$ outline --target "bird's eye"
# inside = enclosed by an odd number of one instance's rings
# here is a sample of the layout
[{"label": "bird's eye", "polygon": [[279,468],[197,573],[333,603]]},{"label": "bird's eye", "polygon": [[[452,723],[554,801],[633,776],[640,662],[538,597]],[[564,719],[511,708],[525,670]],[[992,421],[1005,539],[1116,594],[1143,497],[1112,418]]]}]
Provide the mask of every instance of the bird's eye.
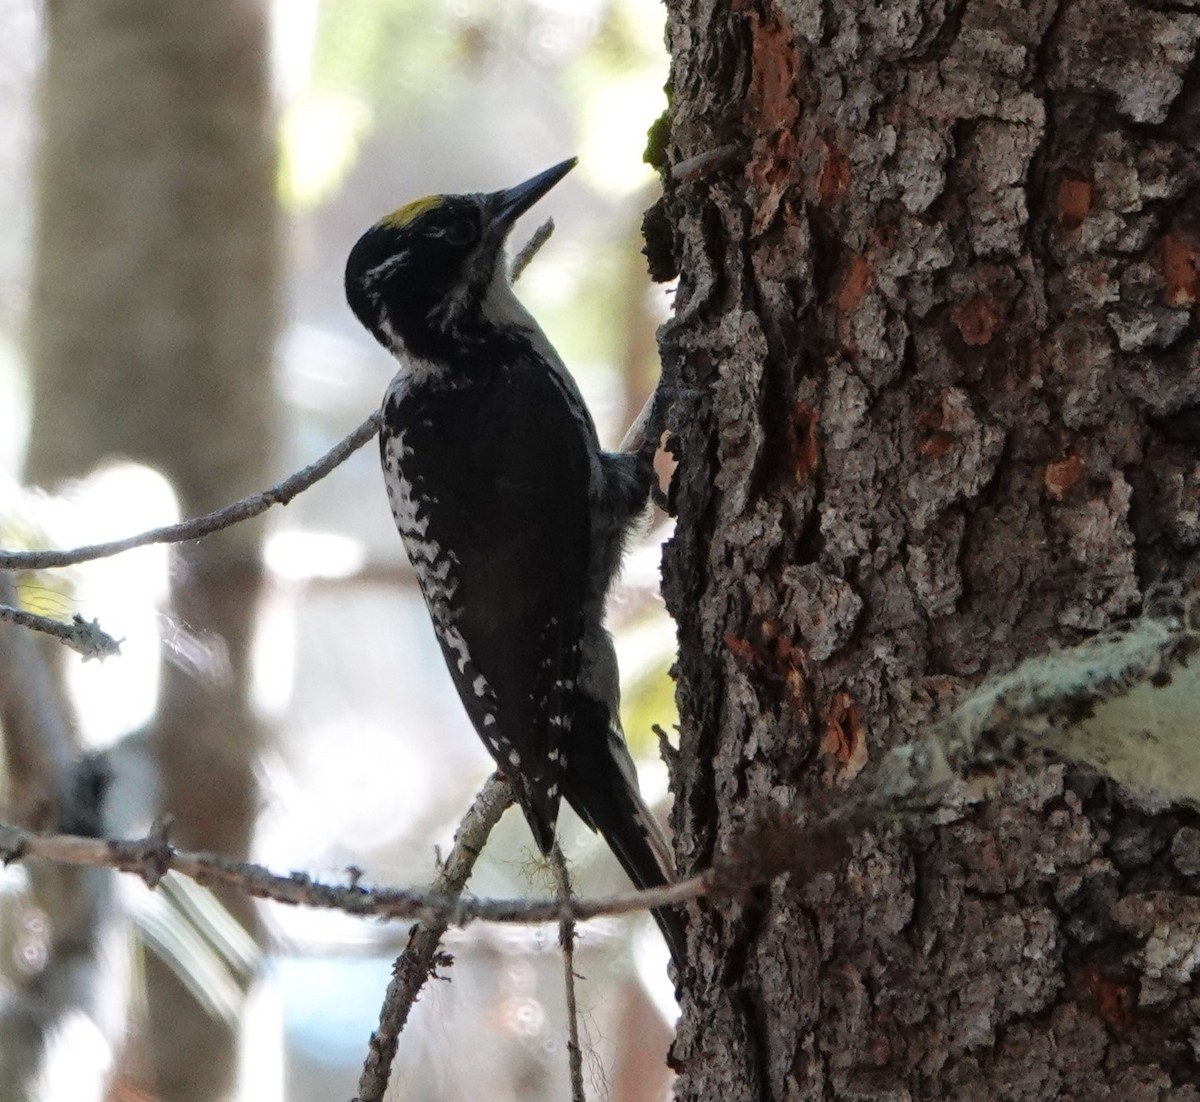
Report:
[{"label": "bird's eye", "polygon": [[444,238],[449,244],[460,247],[472,244],[477,236],[477,227],[471,219],[460,218],[449,223],[444,232]]}]

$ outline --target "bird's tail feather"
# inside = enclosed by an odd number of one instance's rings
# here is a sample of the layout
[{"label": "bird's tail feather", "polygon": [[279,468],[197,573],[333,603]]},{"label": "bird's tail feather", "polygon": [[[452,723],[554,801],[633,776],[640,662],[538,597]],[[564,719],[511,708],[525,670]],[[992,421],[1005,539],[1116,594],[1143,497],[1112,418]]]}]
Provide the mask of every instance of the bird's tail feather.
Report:
[{"label": "bird's tail feather", "polygon": [[[633,764],[620,731],[610,729],[608,709],[597,702],[587,701],[574,718],[563,795],[581,818],[603,836],[627,875],[638,888],[659,887],[675,881],[673,857],[659,824],[640,794]],[[686,959],[686,932],[683,914],[678,907],[660,907],[651,911],[668,945],[677,973],[681,977]]]},{"label": "bird's tail feather", "polygon": [[[655,817],[635,790],[624,789],[622,795],[628,799],[627,810],[611,825],[602,819],[596,822],[596,827],[605,838],[624,871],[638,888],[658,887],[674,882],[673,862],[668,858],[665,864],[662,859],[664,852],[668,854],[664,837]],[[686,956],[686,933],[683,917],[678,907],[652,908],[652,914],[666,941],[677,971],[681,976]]]}]

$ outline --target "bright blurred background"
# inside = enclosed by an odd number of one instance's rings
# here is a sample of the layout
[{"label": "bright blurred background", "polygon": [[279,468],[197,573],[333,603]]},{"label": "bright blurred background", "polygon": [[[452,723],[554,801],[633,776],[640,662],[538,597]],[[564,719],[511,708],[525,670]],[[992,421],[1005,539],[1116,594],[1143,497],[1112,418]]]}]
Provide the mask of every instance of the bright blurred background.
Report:
[{"label": "bright blurred background", "polygon": [[[260,394],[236,374],[204,380],[205,356],[157,351],[140,381],[104,373],[187,330],[221,329],[221,293],[234,311],[253,295],[189,271],[172,306],[135,325],[121,288],[148,300],[174,278],[173,207],[204,172],[236,194],[240,169],[225,170],[221,128],[206,123],[171,149],[169,196],[142,199],[141,147],[122,83],[123,68],[148,67],[168,93],[144,94],[146,110],[192,79],[234,101],[243,77],[189,55],[188,33],[151,54],[90,67],[90,51],[133,39],[152,3],[106,0],[85,34],[81,0],[0,0],[0,334],[0,546],[76,546],[157,526],[272,483],[321,455],[377,406],[393,367],[345,308],[340,277],[349,246],[379,216],[420,194],[507,187],[574,153],[581,164],[515,232],[518,245],[550,214],[557,230],[520,281],[519,292],[575,373],[608,444],[618,441],[658,375],[654,333],[669,305],[641,258],[640,214],[657,197],[655,175],[641,160],[648,129],[664,108],[663,12],[654,0],[290,0],[214,4],[233,9],[225,49],[268,74],[267,134],[281,258],[259,263],[251,233],[236,233],[223,262],[247,286],[278,280],[261,308],[271,341]],[[192,800],[224,745],[243,704],[252,811],[245,849],[255,861],[342,882],[354,866],[369,885],[424,885],[490,765],[454,694],[386,505],[373,444],[266,522],[244,602],[229,594],[246,546],[151,548],[52,574],[17,576],[21,604],[66,619],[80,612],[123,641],[122,656],[98,664],[56,650],[46,659],[67,687],[77,749],[103,755],[106,830],[138,835],[161,809],[181,816],[185,843],[221,847],[219,794]],[[19,1096],[0,1050],[2,1098],[327,1100],[351,1098],[405,926],[267,904],[250,910],[178,881],[153,894],[132,877],[74,883],[104,914],[87,928],[94,991],[39,1007],[61,939],[39,875],[19,865],[0,872],[0,1021],[44,1022],[35,1086]],[[449,936],[451,982],[429,984],[402,1039],[389,1097],[400,1099],[560,1099],[568,1095],[561,965],[554,929],[474,926]],[[622,1102],[667,1096],[664,1061],[675,1012],[662,942],[651,922],[644,918],[587,923],[576,963],[592,1096]],[[665,805],[667,780],[651,725],[671,728],[673,631],[657,597],[660,523],[632,555],[610,612],[621,661],[626,724],[650,802]],[[477,868],[471,890],[489,896],[547,895],[553,886],[518,812],[507,813]],[[561,831],[581,895],[628,886],[603,844],[568,814]],[[212,576],[232,612],[248,616],[245,657],[186,584]],[[115,337],[69,332],[93,283],[102,282]],[[210,1036],[241,1040],[232,1087],[201,1070]],[[200,721],[165,735],[178,700],[198,699]],[[111,244],[97,228],[117,199],[132,204]],[[62,73],[91,82],[67,109],[54,96]],[[185,406],[192,422],[144,445],[137,436],[167,424]],[[101,185],[86,164],[97,150],[120,176]],[[186,378],[157,408],[153,386],[174,371]],[[12,776],[0,788],[5,819],[22,803]],[[218,490],[205,472],[249,457]],[[258,401],[266,420],[248,429],[237,417]],[[187,997],[164,1001],[159,983],[176,983]],[[276,227],[259,213],[268,255]],[[163,267],[139,285],[145,258]],[[78,444],[100,422],[103,440]],[[82,202],[63,189],[92,187]]]}]

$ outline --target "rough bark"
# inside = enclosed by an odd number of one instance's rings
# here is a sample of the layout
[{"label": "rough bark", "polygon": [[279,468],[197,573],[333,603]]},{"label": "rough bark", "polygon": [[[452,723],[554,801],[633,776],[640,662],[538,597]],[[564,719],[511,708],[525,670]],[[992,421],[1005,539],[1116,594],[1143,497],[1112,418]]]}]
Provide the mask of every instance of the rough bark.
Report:
[{"label": "rough bark", "polygon": [[[661,335],[679,467],[674,494],[680,525],[664,561],[667,602],[679,625],[681,732],[674,821],[683,871],[702,868],[762,815],[802,814],[808,798],[867,783],[882,751],[939,715],[983,675],[1084,636],[1135,610],[1151,585],[1195,581],[1200,563],[1200,354],[1198,344],[1200,15],[1186,5],[916,0],[901,4],[671,0],[672,104],[659,148],[668,190],[650,249],[653,266],[681,272],[676,314]],[[680,1099],[898,1099],[1197,1098],[1195,942],[1198,817],[1189,809],[1146,804],[1097,776],[1053,766],[1010,772],[917,829],[870,832],[838,870],[798,889],[780,881],[739,901],[708,902],[693,912],[692,966],[675,1053]]]},{"label": "rough bark", "polygon": [[[145,3],[140,0],[59,0],[49,6],[38,224],[30,326],[35,412],[28,466],[31,480],[46,483],[81,474],[108,456],[129,457],[157,467],[174,483],[184,515],[207,512],[269,482],[273,415],[270,366],[277,311],[277,229],[274,140],[267,65],[266,5],[260,0],[222,0],[216,3]],[[246,700],[250,640],[260,577],[258,525],[239,525],[184,550],[175,560],[171,604],[178,637],[165,644],[159,710],[151,734],[161,772],[164,810],[174,814],[181,844],[244,856],[258,807],[252,769],[259,739]],[[212,1021],[158,960],[148,964],[157,1088],[164,1099],[212,1099],[226,1090],[232,1069],[232,1023]],[[248,923],[252,913],[247,901],[231,896],[224,901]]]}]

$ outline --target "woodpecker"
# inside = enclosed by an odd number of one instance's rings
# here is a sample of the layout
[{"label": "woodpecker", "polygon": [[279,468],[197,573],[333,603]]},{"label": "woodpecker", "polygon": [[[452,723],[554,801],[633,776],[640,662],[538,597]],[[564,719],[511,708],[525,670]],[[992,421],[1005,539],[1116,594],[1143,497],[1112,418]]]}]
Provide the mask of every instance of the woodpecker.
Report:
[{"label": "woodpecker", "polygon": [[[675,879],[670,849],[639,792],[635,769],[619,721],[618,661],[603,619],[606,596],[620,565],[625,537],[646,508],[653,473],[651,444],[632,454],[604,452],[575,381],[533,317],[513,294],[505,246],[512,225],[576,165],[571,158],[506,191],[419,198],[380,220],[354,244],[345,269],[346,300],[359,320],[400,364],[383,398],[380,450],[387,495],[454,684],[478,736],[512,784],[537,845],[544,855],[553,848],[560,799],[564,798],[589,827],[599,831],[637,887],[660,886]],[[654,911],[679,972],[685,959],[684,923],[677,908]]]}]

